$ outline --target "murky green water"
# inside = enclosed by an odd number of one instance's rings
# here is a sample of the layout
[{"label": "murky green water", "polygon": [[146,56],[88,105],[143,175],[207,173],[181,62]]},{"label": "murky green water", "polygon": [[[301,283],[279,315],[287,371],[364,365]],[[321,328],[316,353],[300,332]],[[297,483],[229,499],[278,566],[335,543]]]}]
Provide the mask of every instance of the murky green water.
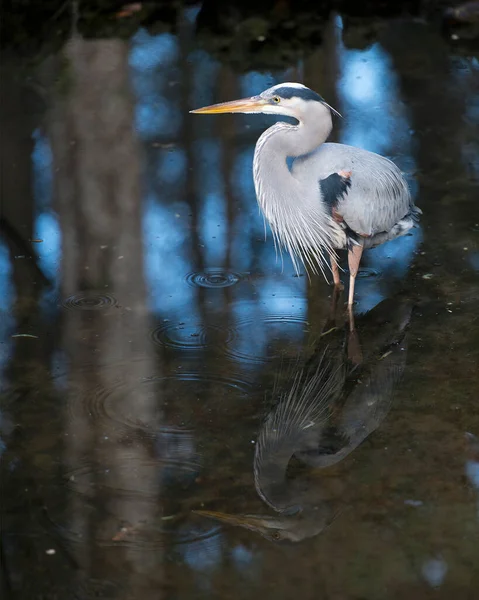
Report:
[{"label": "murky green water", "polygon": [[[433,28],[423,23],[392,22],[362,50],[345,47],[339,26],[320,47],[282,71],[237,73],[197,45],[194,9],[186,10],[176,34],[138,31],[130,41],[72,39],[60,53],[32,64],[9,53],[2,62],[1,116],[2,194],[2,236],[0,240],[0,429],[2,526],[1,549],[3,596],[26,599],[291,598],[346,600],[475,598],[479,584],[479,62],[473,55],[455,53]],[[334,139],[388,155],[406,172],[424,219],[414,233],[366,253],[357,288],[357,338],[344,329],[343,298],[331,323],[331,288],[320,278],[296,277],[289,257],[277,261],[271,236],[266,237],[254,194],[251,165],[255,140],[271,120],[261,116],[195,117],[188,110],[213,102],[253,95],[280,81],[302,81],[319,92],[346,117],[335,124]],[[331,400],[331,428],[288,438],[296,414],[286,402],[292,388],[293,400],[314,413],[314,388]],[[335,399],[332,382],[324,386],[326,367],[344,375],[342,400]],[[196,511],[224,512],[220,520]]]}]

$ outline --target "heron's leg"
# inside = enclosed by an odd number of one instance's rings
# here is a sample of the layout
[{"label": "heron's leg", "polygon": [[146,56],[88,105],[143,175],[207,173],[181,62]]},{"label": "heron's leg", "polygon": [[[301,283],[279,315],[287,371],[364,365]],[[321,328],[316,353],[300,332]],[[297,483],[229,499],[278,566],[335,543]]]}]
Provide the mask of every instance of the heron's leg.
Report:
[{"label": "heron's leg", "polygon": [[354,322],[354,317],[352,314],[352,307],[349,307],[350,323],[350,330],[348,340],[348,357],[351,362],[355,365],[362,363],[363,357],[361,346],[357,330],[355,329]]},{"label": "heron's leg", "polygon": [[330,318],[334,321],[336,316],[338,303],[341,293],[344,288],[339,286],[335,286],[333,290],[331,306],[330,311]]},{"label": "heron's leg", "polygon": [[335,287],[341,290],[345,288],[344,287],[340,279],[339,273],[339,269],[336,257],[335,255],[331,254],[330,257],[331,266],[333,277],[333,282]]},{"label": "heron's leg", "polygon": [[335,285],[333,291],[331,298],[331,303],[328,317],[322,331],[321,335],[323,336],[328,334],[336,329],[336,318],[338,303],[341,293],[343,288]]},{"label": "heron's leg", "polygon": [[363,360],[363,356],[360,342],[357,330],[356,331],[355,324],[354,313],[352,304],[348,304],[349,330],[348,342],[347,347],[348,357],[352,364],[357,365],[361,364]]},{"label": "heron's leg", "polygon": [[349,291],[348,306],[352,309],[354,299],[354,295],[355,281],[359,268],[359,266],[363,250],[363,244],[355,244],[348,252],[348,262],[350,274],[350,284]]}]

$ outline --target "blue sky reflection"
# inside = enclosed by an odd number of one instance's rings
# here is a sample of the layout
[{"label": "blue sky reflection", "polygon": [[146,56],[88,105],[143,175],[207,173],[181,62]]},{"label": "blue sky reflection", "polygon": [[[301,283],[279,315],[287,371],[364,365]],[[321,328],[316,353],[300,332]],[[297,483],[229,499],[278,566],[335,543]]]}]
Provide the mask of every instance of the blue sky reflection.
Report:
[{"label": "blue sky reflection", "polygon": [[141,138],[146,140],[153,139],[157,137],[168,138],[176,136],[180,132],[182,118],[179,109],[170,102],[159,96],[152,95],[144,97],[138,102],[136,112],[136,128]]},{"label": "blue sky reflection", "polygon": [[410,159],[410,135],[406,112],[398,96],[397,76],[392,69],[390,57],[380,44],[377,43],[364,51],[341,49],[340,58],[342,75],[338,83],[341,107],[346,120],[339,123],[343,125],[341,133],[341,142],[382,154],[390,155],[399,153]]},{"label": "blue sky reflection", "polygon": [[12,343],[10,336],[13,332],[15,321],[13,315],[14,287],[13,287],[12,274],[13,270],[11,262],[9,250],[0,237],[0,340],[0,381],[4,381],[3,376],[3,372],[11,355]]},{"label": "blue sky reflection", "polygon": [[202,208],[200,219],[200,228],[201,240],[205,246],[203,254],[206,264],[212,267],[221,266],[225,264],[228,241],[226,226],[226,220],[225,199],[223,195],[215,193],[208,193],[203,196]]},{"label": "blue sky reflection", "polygon": [[[462,158],[467,170],[470,170],[473,175],[479,176],[479,142],[476,136],[470,132],[475,132],[479,124],[479,89],[473,85],[479,80],[479,60],[475,57],[471,57],[455,56],[451,63],[451,69],[456,91],[461,100],[465,105],[462,120],[465,126],[461,148]],[[471,92],[476,89],[476,93]]]},{"label": "blue sky reflection", "polygon": [[[392,68],[390,57],[380,44],[376,43],[365,50],[348,50],[342,47],[340,51],[341,77],[338,84],[341,111],[345,119],[340,121],[341,127],[340,142],[382,154],[394,160],[408,177],[413,195],[416,190],[415,182],[412,176],[416,170],[407,111],[400,99],[397,77]],[[405,236],[367,252],[363,259],[363,265],[380,272],[381,278],[370,278],[358,281],[357,288],[358,311],[369,310],[384,298],[381,280],[384,276],[400,278],[405,275],[422,238],[422,232],[420,228],[412,230],[412,235]]]},{"label": "blue sky reflection", "polygon": [[36,218],[34,232],[35,237],[44,241],[35,246],[36,252],[39,259],[39,265],[42,270],[50,280],[56,283],[60,266],[61,244],[61,233],[58,218],[53,212],[46,211],[39,214]]},{"label": "blue sky reflection", "polygon": [[179,134],[182,123],[182,116],[180,108],[173,98],[172,87],[176,82],[180,75],[177,64],[179,56],[179,47],[177,37],[168,33],[152,35],[142,28],[133,38],[129,62],[132,73],[132,82],[137,98],[135,119],[137,131],[142,139],[149,140],[159,137],[170,138]]},{"label": "blue sky reflection", "polygon": [[141,72],[147,72],[153,69],[174,63],[177,59],[179,54],[179,50],[177,37],[168,33],[164,33],[157,35],[151,35],[144,29],[140,29],[132,39],[132,47],[129,62],[131,67],[135,70]]},{"label": "blue sky reflection", "polygon": [[190,231],[187,226],[189,209],[185,203],[180,202],[165,206],[155,196],[151,195],[146,199],[145,205],[143,223],[146,274],[150,293],[150,308],[160,315],[165,316],[178,310],[184,311],[187,304],[190,316],[194,317],[196,312],[195,303],[196,292],[190,286],[186,285],[184,278],[191,269],[191,264],[189,259],[190,249]]},{"label": "blue sky reflection", "polygon": [[181,184],[184,180],[186,175],[187,161],[184,150],[180,148],[175,148],[161,151],[159,155],[157,174],[158,178],[167,185],[176,186]]},{"label": "blue sky reflection", "polygon": [[36,209],[38,212],[50,208],[51,204],[53,180],[53,173],[52,168],[53,160],[52,153],[49,141],[38,128],[33,133],[34,147],[32,153],[33,190],[35,199]]},{"label": "blue sky reflection", "polygon": [[52,312],[52,307],[56,307],[56,302],[52,302],[52,296],[57,294],[60,283],[59,278],[61,259],[61,247],[62,239],[60,226],[57,214],[52,210],[53,186],[53,158],[49,139],[44,134],[41,130],[37,129],[33,134],[34,146],[31,158],[32,162],[33,188],[35,203],[34,238],[42,241],[32,246],[38,258],[38,264],[41,270],[52,283],[51,287],[46,288],[41,298],[41,302],[44,312]]},{"label": "blue sky reflection", "polygon": [[[215,87],[211,85],[211,81],[217,81],[220,65],[206,52],[202,50],[197,50],[188,55],[188,61],[191,66],[192,88],[192,97],[188,99],[192,108],[211,104],[217,101],[215,95]],[[206,120],[202,123],[206,126]]]}]

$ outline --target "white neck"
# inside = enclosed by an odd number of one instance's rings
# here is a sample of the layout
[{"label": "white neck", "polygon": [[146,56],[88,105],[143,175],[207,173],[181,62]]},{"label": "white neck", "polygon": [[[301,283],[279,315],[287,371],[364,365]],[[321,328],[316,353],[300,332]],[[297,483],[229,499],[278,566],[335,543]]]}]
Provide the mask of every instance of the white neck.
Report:
[{"label": "white neck", "polygon": [[287,158],[303,156],[313,151],[327,139],[332,127],[329,111],[327,120],[322,113],[321,118],[304,120],[298,125],[290,125],[284,122],[277,123],[262,134],[256,145],[253,164],[253,175],[258,202],[263,213],[270,226],[276,243],[287,250],[290,254],[296,271],[298,271],[298,259],[315,272],[319,270],[324,273],[324,264],[332,246],[332,220],[321,200],[319,184],[313,189],[293,176],[287,165]]}]

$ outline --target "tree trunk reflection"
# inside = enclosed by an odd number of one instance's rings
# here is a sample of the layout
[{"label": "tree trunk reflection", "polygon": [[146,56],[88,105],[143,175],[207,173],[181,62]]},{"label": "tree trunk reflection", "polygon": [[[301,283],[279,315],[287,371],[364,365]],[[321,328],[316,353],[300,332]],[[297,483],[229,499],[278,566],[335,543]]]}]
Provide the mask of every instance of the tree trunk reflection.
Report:
[{"label": "tree trunk reflection", "polygon": [[61,291],[64,298],[70,297],[71,310],[65,311],[62,334],[69,367],[66,404],[65,465],[70,491],[66,527],[75,541],[72,546],[79,566],[78,585],[103,594],[113,586],[116,598],[158,598],[161,590],[162,557],[159,546],[151,553],[150,535],[161,518],[158,510],[160,471],[154,445],[161,422],[158,384],[153,390],[142,382],[161,373],[150,352],[141,230],[140,149],[133,126],[133,101],[128,82],[128,45],[118,40],[87,41],[73,38],[65,50],[66,66],[60,74],[50,117],[50,127],[56,175],[56,202],[63,238]]}]

